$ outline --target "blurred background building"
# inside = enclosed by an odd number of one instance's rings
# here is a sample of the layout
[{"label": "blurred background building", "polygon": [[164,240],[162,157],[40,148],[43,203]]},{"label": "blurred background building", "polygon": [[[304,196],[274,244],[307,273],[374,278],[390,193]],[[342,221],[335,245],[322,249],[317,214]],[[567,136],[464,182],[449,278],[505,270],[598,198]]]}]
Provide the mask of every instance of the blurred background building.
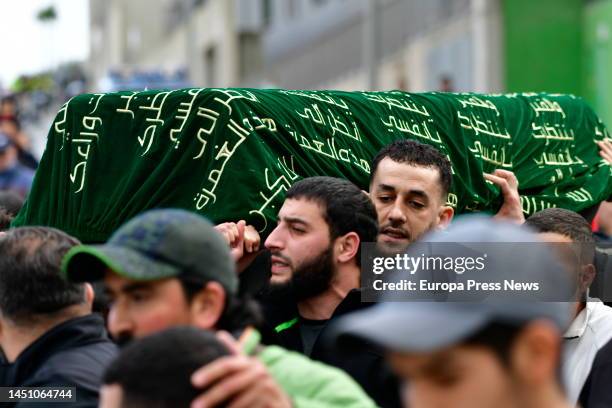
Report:
[{"label": "blurred background building", "polygon": [[311,89],[328,88],[349,90],[364,89],[401,89],[419,91],[440,89],[457,90],[502,91],[501,42],[499,1],[494,0],[188,0],[148,1],[144,0],[91,0],[91,55],[89,63],[95,84],[100,84],[112,71],[132,72],[143,69],[186,69],[190,82],[197,86],[243,86]]},{"label": "blurred background building", "polygon": [[[612,80],[608,79],[608,61],[612,62],[610,31],[612,24],[612,0],[247,0],[90,0],[91,49],[88,67],[93,90],[111,90],[121,88],[121,78],[133,78],[145,72],[156,74],[165,81],[202,87],[275,87],[299,89],[383,90],[398,89],[416,92],[435,90],[489,92],[543,91],[575,94],[585,97],[608,123],[612,123]],[[156,87],[154,79],[134,84]]]}]

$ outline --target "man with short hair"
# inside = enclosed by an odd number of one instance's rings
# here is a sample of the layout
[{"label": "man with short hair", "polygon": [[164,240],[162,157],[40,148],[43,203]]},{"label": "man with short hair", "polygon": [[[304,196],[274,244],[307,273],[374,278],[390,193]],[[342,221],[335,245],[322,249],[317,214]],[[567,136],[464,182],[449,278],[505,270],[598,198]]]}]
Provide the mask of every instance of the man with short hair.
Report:
[{"label": "man with short hair", "polygon": [[[409,301],[381,302],[369,309],[352,314],[339,321],[335,336],[338,349],[349,352],[363,342],[377,345],[386,351],[388,360],[397,374],[404,380],[404,401],[406,407],[419,408],[451,407],[458,408],[520,408],[527,407],[550,408],[569,408],[558,374],[562,349],[561,335],[569,321],[569,304],[558,301],[540,301],[537,294],[532,298],[513,293],[506,296],[488,296],[480,303],[472,301],[461,302],[441,301],[435,302]],[[569,275],[561,273],[563,266],[545,245],[530,247],[529,256],[514,256],[510,250],[499,251],[509,256],[490,256],[486,262],[486,269],[477,273],[522,281],[534,280],[551,285],[541,290],[562,300],[573,291]],[[538,237],[518,226],[486,219],[468,219],[455,222],[444,233],[436,232],[426,238],[428,244],[441,243],[440,248],[447,248],[450,242],[460,248],[463,242],[466,253],[472,253],[475,243],[487,243],[484,248],[491,248],[490,243],[536,242]],[[415,271],[417,277],[426,270],[420,268]],[[446,254],[432,251],[431,256]]]},{"label": "man with short hair", "polygon": [[195,384],[204,387],[220,380],[198,400],[199,404],[214,404],[233,401],[250,406],[273,404],[277,406],[319,406],[332,407],[343,406],[368,407],[374,404],[350,377],[335,368],[316,363],[300,355],[275,346],[266,347],[259,344],[259,333],[253,328],[259,323],[254,306],[238,295],[238,280],[228,246],[221,236],[205,218],[184,210],[149,210],[118,228],[105,245],[76,247],[64,258],[63,271],[70,281],[78,281],[102,279],[111,301],[108,319],[109,332],[121,343],[146,336],[174,326],[188,325],[203,329],[225,330],[231,332],[243,346],[249,357],[238,356],[234,359],[220,362],[214,371],[215,377],[206,376]]},{"label": "man with short hair", "polygon": [[[588,290],[596,274],[594,264],[595,242],[589,225],[583,217],[576,213],[569,210],[558,208],[551,208],[535,213],[526,220],[525,224],[535,230],[543,241],[559,244],[563,259],[573,268],[579,284],[571,316],[573,320],[564,335],[565,351],[563,362],[565,379],[568,389],[568,398],[571,403],[576,403],[590,371],[597,352],[601,348],[612,338],[612,309],[597,299],[588,297]],[[579,251],[576,259],[575,251]]]},{"label": "man with short hair", "polygon": [[190,327],[176,327],[136,340],[125,347],[107,369],[104,376],[104,385],[101,390],[100,408],[165,408],[188,407],[203,391],[194,387],[190,379],[194,372],[220,358],[231,355],[229,351],[215,336],[214,332]]},{"label": "man with short hair", "polygon": [[362,243],[376,242],[377,232],[376,210],[367,195],[349,181],[328,177],[312,177],[298,181],[287,191],[284,203],[278,214],[278,223],[265,242],[265,246],[271,253],[271,271],[269,297],[273,301],[279,297],[291,301],[282,304],[280,313],[275,309],[265,317],[274,325],[275,343],[341,368],[353,376],[380,406],[398,406],[399,400],[395,379],[386,368],[380,354],[366,347],[347,359],[340,359],[326,348],[324,340],[330,324],[343,315],[371,305],[367,303],[361,303],[360,280],[360,247]]},{"label": "man with short hair", "polygon": [[423,234],[433,229],[446,227],[452,219],[455,210],[446,203],[452,180],[451,165],[448,159],[432,146],[410,140],[396,140],[379,151],[372,161],[370,177],[369,193],[378,213],[380,233],[378,238],[379,242],[387,246],[401,248],[416,240]]},{"label": "man with short hair", "polygon": [[0,344],[7,362],[0,367],[0,385],[7,387],[76,387],[76,401],[70,404],[76,407],[96,407],[103,370],[116,354],[116,347],[107,336],[102,317],[91,313],[93,297],[93,290],[89,284],[78,284],[65,282],[60,275],[60,265],[62,257],[71,247],[78,244],[77,240],[56,229],[40,227],[23,227],[10,230],[0,237]]},{"label": "man with short hair", "polygon": [[[380,232],[378,239],[380,244],[393,250],[402,249],[430,230],[447,228],[455,214],[453,208],[446,203],[452,182],[451,164],[445,155],[432,146],[412,140],[397,140],[382,148],[372,160],[369,189],[369,195],[376,207]],[[510,171],[498,169],[492,174],[485,173],[484,178],[500,187],[504,202],[495,217],[516,220],[519,224],[524,220],[518,192],[518,182],[514,174]]]}]

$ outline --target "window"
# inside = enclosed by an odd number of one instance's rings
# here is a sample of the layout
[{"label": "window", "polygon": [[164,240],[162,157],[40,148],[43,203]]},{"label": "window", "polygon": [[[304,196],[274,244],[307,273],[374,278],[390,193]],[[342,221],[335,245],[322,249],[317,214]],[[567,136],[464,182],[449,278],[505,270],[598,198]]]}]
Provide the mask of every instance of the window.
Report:
[{"label": "window", "polygon": [[262,5],[263,11],[262,9],[263,21],[264,27],[271,25],[272,21],[273,10],[272,9],[272,0],[262,0]]},{"label": "window", "polygon": [[204,55],[205,63],[205,87],[213,87],[218,86],[216,82],[218,81],[217,74],[216,47],[212,46],[205,51],[205,57]]}]

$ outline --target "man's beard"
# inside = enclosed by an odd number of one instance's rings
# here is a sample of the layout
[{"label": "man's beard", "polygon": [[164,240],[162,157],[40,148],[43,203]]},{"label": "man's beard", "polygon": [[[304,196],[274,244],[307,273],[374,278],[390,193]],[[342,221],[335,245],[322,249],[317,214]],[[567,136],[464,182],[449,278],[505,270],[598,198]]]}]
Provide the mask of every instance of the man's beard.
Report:
[{"label": "man's beard", "polygon": [[314,257],[298,267],[293,272],[289,281],[282,283],[273,283],[269,285],[266,295],[273,299],[279,300],[281,299],[299,301],[311,298],[325,292],[330,286],[334,275],[333,260],[333,250],[331,245],[319,255]]}]

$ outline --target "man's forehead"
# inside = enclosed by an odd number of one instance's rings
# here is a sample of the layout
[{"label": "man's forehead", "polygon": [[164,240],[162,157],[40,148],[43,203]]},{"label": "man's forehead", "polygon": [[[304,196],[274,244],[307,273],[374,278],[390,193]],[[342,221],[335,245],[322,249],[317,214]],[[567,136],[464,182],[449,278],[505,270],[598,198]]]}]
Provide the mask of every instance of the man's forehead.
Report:
[{"label": "man's forehead", "polygon": [[389,187],[401,192],[414,189],[426,191],[428,193],[432,194],[441,190],[440,183],[440,173],[438,168],[427,166],[421,166],[396,162],[388,158],[384,158],[379,164],[372,182],[371,188],[378,189],[384,186]]},{"label": "man's forehead", "polygon": [[412,375],[424,375],[434,373],[439,370],[450,367],[462,361],[468,360],[478,354],[490,354],[486,348],[479,346],[464,345],[460,344],[431,352],[419,353],[413,353],[391,352],[389,355],[396,366],[401,369],[404,373],[409,373]]},{"label": "man's forehead", "polygon": [[300,220],[306,222],[313,222],[319,220],[323,220],[323,206],[316,200],[303,197],[299,198],[294,198],[286,199],[278,215],[279,220],[288,219],[297,221]]},{"label": "man's forehead", "polygon": [[405,375],[416,376],[424,375],[438,367],[449,363],[452,358],[452,354],[447,350],[443,351],[422,353],[394,352],[389,353],[390,360],[397,370],[398,371]]},{"label": "man's forehead", "polygon": [[149,287],[158,284],[161,280],[145,281],[141,281],[128,278],[120,275],[111,269],[107,268],[105,272],[103,280],[105,288],[114,290],[118,291],[122,290],[126,288],[137,286],[142,287]]}]

